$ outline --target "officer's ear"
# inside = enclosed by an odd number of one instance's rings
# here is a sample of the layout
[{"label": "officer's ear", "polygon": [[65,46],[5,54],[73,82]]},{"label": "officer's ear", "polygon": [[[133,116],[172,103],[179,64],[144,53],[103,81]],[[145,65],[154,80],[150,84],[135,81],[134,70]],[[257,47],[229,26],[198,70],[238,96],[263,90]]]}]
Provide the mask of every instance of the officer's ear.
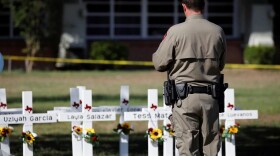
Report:
[{"label": "officer's ear", "polygon": [[182,3],[183,10],[185,13],[187,9],[187,5],[184,3]]}]

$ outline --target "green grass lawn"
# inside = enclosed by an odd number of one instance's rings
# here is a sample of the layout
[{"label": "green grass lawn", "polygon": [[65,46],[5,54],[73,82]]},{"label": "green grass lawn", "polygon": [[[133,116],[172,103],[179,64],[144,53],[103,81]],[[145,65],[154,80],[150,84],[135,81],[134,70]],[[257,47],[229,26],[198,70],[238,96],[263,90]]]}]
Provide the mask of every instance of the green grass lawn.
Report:
[{"label": "green grass lawn", "polygon": [[[162,105],[162,84],[166,77],[166,73],[160,73],[153,70],[101,71],[96,71],[37,71],[27,74],[21,71],[5,72],[1,73],[0,78],[0,88],[5,88],[7,93],[7,100],[8,108],[21,108],[21,91],[33,91],[33,105],[34,113],[45,113],[55,107],[66,106],[70,106],[69,88],[79,86],[85,86],[93,91],[93,106],[116,105],[120,105],[120,89],[121,85],[128,85],[130,90],[130,105],[147,105],[147,89],[158,89],[159,95],[159,105]],[[227,69],[224,71],[225,77],[225,81],[228,82],[230,87],[235,89],[235,105],[241,109],[254,110],[259,110],[259,120],[250,120],[238,121],[241,125],[240,133],[237,136],[237,155],[247,155],[248,153],[258,155],[262,155],[263,146],[270,149],[273,156],[273,152],[280,144],[280,100],[279,93],[280,83],[279,79],[280,75],[280,71],[274,70],[255,70]],[[69,123],[56,123],[54,124],[34,124],[34,130],[39,136],[35,147],[35,155],[71,155],[71,127]],[[98,122],[94,123],[94,129],[101,135],[102,141],[102,146],[95,150],[95,155],[118,155],[118,136],[111,131],[117,125],[117,121],[113,122]],[[136,127],[130,138],[130,155],[146,155],[147,151],[147,141],[144,137],[144,133],[147,127],[147,122],[131,123]],[[21,145],[19,139],[22,127],[21,125],[14,125],[15,131],[10,138],[11,142],[12,154],[21,155],[22,151]],[[139,149],[139,145],[145,146]],[[267,147],[269,143],[271,146]]]}]

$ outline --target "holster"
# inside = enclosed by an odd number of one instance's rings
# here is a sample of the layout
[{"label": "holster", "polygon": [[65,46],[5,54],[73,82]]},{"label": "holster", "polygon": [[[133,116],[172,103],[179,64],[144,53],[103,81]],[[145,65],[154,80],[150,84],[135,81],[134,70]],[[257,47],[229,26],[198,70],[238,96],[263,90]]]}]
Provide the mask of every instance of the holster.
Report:
[{"label": "holster", "polygon": [[219,110],[220,114],[222,112],[224,112],[224,105],[225,107],[224,101],[224,97],[225,99],[224,94],[225,91],[228,87],[228,83],[224,83],[224,75],[222,74],[220,78],[220,80],[218,84],[216,84],[212,85],[212,97],[218,100]]},{"label": "holster", "polygon": [[175,81],[173,80],[166,80],[168,81],[164,81],[164,93],[163,93],[165,100],[165,104],[168,106],[172,105],[176,102],[177,98],[177,95],[175,85]]}]

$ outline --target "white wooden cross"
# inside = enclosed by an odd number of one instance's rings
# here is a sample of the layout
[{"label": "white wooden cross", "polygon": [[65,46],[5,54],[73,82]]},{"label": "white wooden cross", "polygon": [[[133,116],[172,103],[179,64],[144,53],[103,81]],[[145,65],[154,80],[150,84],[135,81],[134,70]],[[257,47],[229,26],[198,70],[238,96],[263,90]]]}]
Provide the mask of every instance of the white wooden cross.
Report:
[{"label": "white wooden cross", "polygon": [[[171,113],[170,110],[168,110],[158,109],[158,90],[156,89],[148,89],[148,109],[143,109],[143,111],[141,112],[125,112],[124,115],[124,120],[127,121],[148,121],[148,128],[158,128],[158,120],[163,120],[168,118]],[[154,142],[153,142],[151,138],[148,138],[148,155],[151,156],[158,156],[158,144]]]},{"label": "white wooden cross", "polygon": [[[129,112],[142,111],[142,108],[144,108],[144,106],[130,106],[129,103],[129,86],[125,85],[122,85],[120,89],[120,106],[106,106],[92,107],[92,112],[113,112],[120,116],[119,118],[119,122],[121,125],[124,121],[124,112]],[[119,154],[122,156],[128,156],[129,146],[129,136],[122,133],[120,134],[119,149]],[[71,108],[69,107],[54,107],[54,111],[63,112],[71,112]]]},{"label": "white wooden cross", "polygon": [[[6,89],[2,88],[0,90],[0,115],[13,114],[22,114],[22,109],[20,108],[14,108],[8,109],[8,105],[6,97]],[[1,142],[0,143],[0,150],[1,148],[0,156],[1,154],[2,153],[7,155],[11,154],[10,153],[9,136],[8,136]],[[0,127],[6,127],[9,125],[7,124],[1,124]]]},{"label": "white wooden cross", "polygon": [[[101,106],[93,109],[93,111],[100,112],[106,111],[110,112],[110,111],[120,115],[119,119],[119,123],[122,124],[125,122],[124,117],[124,113],[127,112],[133,112],[137,111],[139,112],[143,110],[141,109],[145,107],[143,106],[130,106],[129,103],[129,86],[123,85],[120,89],[120,106]],[[124,156],[128,156],[129,154],[129,136],[122,133],[120,133],[119,148],[119,155]]]},{"label": "white wooden cross", "polygon": [[[23,132],[27,132],[28,131],[32,132],[33,130],[33,123],[50,123],[57,122],[57,117],[55,114],[39,113],[33,114],[32,92],[30,91],[23,91],[22,94],[22,114],[11,114],[1,115],[0,118],[0,123],[1,125],[16,124],[23,124]],[[24,143],[23,146],[23,156],[33,156],[33,144],[30,145],[26,143]]]},{"label": "white wooden cross", "polygon": [[[235,89],[227,89],[225,92],[225,111],[224,113],[220,113],[219,116],[220,120],[225,120],[225,128],[228,128],[236,124],[235,122],[236,118],[238,120],[257,119],[258,119],[258,111],[256,110],[235,110],[234,90]],[[225,155],[228,156],[236,156],[235,138],[234,134],[230,136],[232,137],[230,138],[226,138],[225,141]],[[222,146],[218,155],[221,156],[222,156]]]},{"label": "white wooden cross", "polygon": [[[8,107],[6,96],[6,89],[2,88],[0,90],[0,115],[9,114],[18,114],[22,113],[22,110],[20,109],[15,109],[17,108],[11,109],[6,108]],[[1,154],[1,153],[10,154],[9,137],[8,135],[1,143],[0,141],[0,156]],[[7,124],[1,124],[0,127],[6,127],[9,125]]]},{"label": "white wooden cross", "polygon": [[[87,128],[92,128],[92,121],[109,121],[116,120],[116,114],[113,112],[92,112],[92,92],[91,90],[87,90],[86,91],[84,87],[80,87],[76,88],[70,88],[70,95],[71,107],[72,111],[70,112],[58,112],[58,121],[61,122],[72,122],[72,128],[71,126],[72,130],[74,126],[82,126],[84,131]],[[75,133],[72,133],[72,150],[73,156],[81,155],[82,156],[89,156],[93,155],[92,148],[92,146],[83,139],[78,137]]]}]

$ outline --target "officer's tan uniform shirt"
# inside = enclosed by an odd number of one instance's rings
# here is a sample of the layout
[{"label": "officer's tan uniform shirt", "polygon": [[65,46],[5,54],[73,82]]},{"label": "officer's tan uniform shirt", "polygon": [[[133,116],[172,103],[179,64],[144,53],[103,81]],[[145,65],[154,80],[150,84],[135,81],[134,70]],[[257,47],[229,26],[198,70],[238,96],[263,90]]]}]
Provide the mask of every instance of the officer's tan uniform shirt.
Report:
[{"label": "officer's tan uniform shirt", "polygon": [[204,19],[202,15],[192,15],[187,18],[185,22],[172,26],[168,31],[166,35],[156,51],[153,55],[153,61],[155,69],[159,71],[165,71],[170,70],[169,75],[171,79],[175,79],[176,83],[187,81],[197,81],[218,82],[220,72],[224,67],[224,63],[226,47],[226,42],[224,33],[221,27]]}]

